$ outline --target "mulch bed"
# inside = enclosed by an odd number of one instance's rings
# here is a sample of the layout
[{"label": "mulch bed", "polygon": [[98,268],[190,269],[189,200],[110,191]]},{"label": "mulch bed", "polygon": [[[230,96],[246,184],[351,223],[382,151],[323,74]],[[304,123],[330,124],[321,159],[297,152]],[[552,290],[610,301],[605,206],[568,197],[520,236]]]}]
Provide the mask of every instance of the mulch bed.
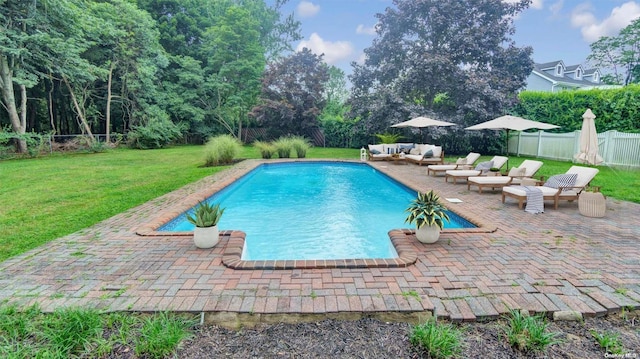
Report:
[{"label": "mulch bed", "polygon": [[[183,343],[177,354],[179,358],[392,358],[428,358],[428,354],[416,350],[409,344],[410,323],[389,323],[369,318],[354,321],[327,320],[310,323],[263,325],[254,329],[230,330],[214,325],[203,326],[196,331],[194,337]],[[463,323],[458,326],[464,330],[464,358],[605,358],[605,352],[595,341],[589,330],[618,333],[627,353],[626,358],[640,358],[640,310],[622,315],[615,314],[599,318],[588,318],[581,322],[552,322],[549,326],[550,331],[560,333],[559,338],[562,343],[551,346],[544,352],[523,353],[509,346],[503,331],[505,321],[501,320],[479,323]]]}]

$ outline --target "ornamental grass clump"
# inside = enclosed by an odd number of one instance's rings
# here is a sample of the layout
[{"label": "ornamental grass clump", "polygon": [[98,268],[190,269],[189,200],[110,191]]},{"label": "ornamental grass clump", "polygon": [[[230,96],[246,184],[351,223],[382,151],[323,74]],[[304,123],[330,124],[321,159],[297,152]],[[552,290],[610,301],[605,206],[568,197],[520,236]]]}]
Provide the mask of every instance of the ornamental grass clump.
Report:
[{"label": "ornamental grass clump", "polygon": [[209,167],[210,166],[225,165],[232,164],[242,149],[241,143],[234,137],[230,135],[220,135],[210,139],[206,144],[205,155],[205,166]]},{"label": "ornamental grass clump", "polygon": [[275,153],[276,152],[276,148],[272,143],[261,141],[254,141],[253,145],[260,153],[262,158],[265,159],[271,159]]},{"label": "ornamental grass clump", "polygon": [[457,357],[462,353],[462,331],[451,324],[439,324],[433,319],[421,324],[417,325],[412,328],[409,339],[411,344],[417,348],[426,351],[429,357],[435,359],[443,359]]},{"label": "ornamental grass clump", "polygon": [[298,158],[305,158],[307,150],[311,147],[309,141],[305,138],[301,136],[292,136],[294,137],[290,137],[291,144]]},{"label": "ornamental grass clump", "polygon": [[207,202],[200,202],[194,210],[194,214],[187,214],[187,220],[196,226],[201,228],[212,227],[218,224],[219,221],[224,212],[225,208],[220,208],[220,204],[214,204]]},{"label": "ornamental grass clump", "polygon": [[440,203],[440,198],[433,190],[424,193],[418,192],[417,198],[413,200],[405,211],[409,213],[404,223],[415,223],[418,230],[424,226],[432,226],[436,225],[441,229],[443,229],[445,222],[450,222],[446,207]]},{"label": "ornamental grass clump", "polygon": [[517,310],[512,310],[508,319],[507,327],[504,330],[509,343],[513,347],[523,352],[532,351],[544,351],[550,345],[557,344],[560,342],[557,338],[559,333],[547,331],[548,325],[542,316],[531,316],[525,315]]},{"label": "ornamental grass clump", "polygon": [[293,150],[293,144],[290,137],[280,137],[276,141],[272,142],[276,149],[279,158],[290,158],[292,150]]}]

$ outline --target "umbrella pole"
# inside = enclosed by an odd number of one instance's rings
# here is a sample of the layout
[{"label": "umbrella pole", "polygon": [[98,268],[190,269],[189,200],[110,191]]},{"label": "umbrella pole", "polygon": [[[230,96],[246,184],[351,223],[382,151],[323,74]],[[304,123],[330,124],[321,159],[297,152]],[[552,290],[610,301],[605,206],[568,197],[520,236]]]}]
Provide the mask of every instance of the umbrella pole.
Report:
[{"label": "umbrella pole", "polygon": [[509,154],[508,150],[509,140],[509,131],[510,131],[507,127],[506,132],[506,138],[505,151],[507,159],[506,166],[507,173],[509,170]]}]

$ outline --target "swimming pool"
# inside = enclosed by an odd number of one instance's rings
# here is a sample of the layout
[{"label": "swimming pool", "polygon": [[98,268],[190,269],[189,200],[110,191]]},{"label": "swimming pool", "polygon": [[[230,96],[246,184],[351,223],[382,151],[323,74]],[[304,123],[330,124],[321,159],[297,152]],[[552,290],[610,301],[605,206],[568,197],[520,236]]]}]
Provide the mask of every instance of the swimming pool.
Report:
[{"label": "swimming pool", "polygon": [[[221,203],[226,210],[219,224],[220,230],[237,229],[246,232],[246,244],[243,249],[242,260],[248,260],[375,258],[394,258],[398,256],[387,234],[391,229],[411,227],[403,221],[406,217],[405,208],[417,196],[415,192],[366,164],[331,162],[298,162],[286,163],[262,164],[207,200]],[[188,231],[194,228],[183,214],[161,227],[157,231]],[[450,226],[467,228],[476,226],[451,212],[452,220]]]}]

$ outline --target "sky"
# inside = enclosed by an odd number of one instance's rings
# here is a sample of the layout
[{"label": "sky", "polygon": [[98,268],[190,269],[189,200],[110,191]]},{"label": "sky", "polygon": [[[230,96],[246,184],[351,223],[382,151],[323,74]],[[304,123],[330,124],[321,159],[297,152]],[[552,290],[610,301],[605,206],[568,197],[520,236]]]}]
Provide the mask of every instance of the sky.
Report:
[{"label": "sky", "polygon": [[[513,38],[518,46],[531,46],[533,50],[533,60],[537,63],[541,63],[561,60],[567,65],[581,64],[590,67],[586,60],[590,52],[590,44],[603,36],[613,36],[640,16],[640,1],[616,0],[533,0],[529,8],[522,12],[514,21],[516,32]],[[388,7],[394,6],[391,0],[290,0],[283,9],[284,14],[294,13],[296,19],[301,22],[301,34],[304,38],[293,46],[298,50],[307,47],[317,54],[324,54],[324,59],[328,64],[337,66],[348,74],[352,73],[350,65],[351,61],[362,62],[364,58],[363,50],[371,45],[376,35],[374,28],[377,20],[374,14],[383,12]]]}]

